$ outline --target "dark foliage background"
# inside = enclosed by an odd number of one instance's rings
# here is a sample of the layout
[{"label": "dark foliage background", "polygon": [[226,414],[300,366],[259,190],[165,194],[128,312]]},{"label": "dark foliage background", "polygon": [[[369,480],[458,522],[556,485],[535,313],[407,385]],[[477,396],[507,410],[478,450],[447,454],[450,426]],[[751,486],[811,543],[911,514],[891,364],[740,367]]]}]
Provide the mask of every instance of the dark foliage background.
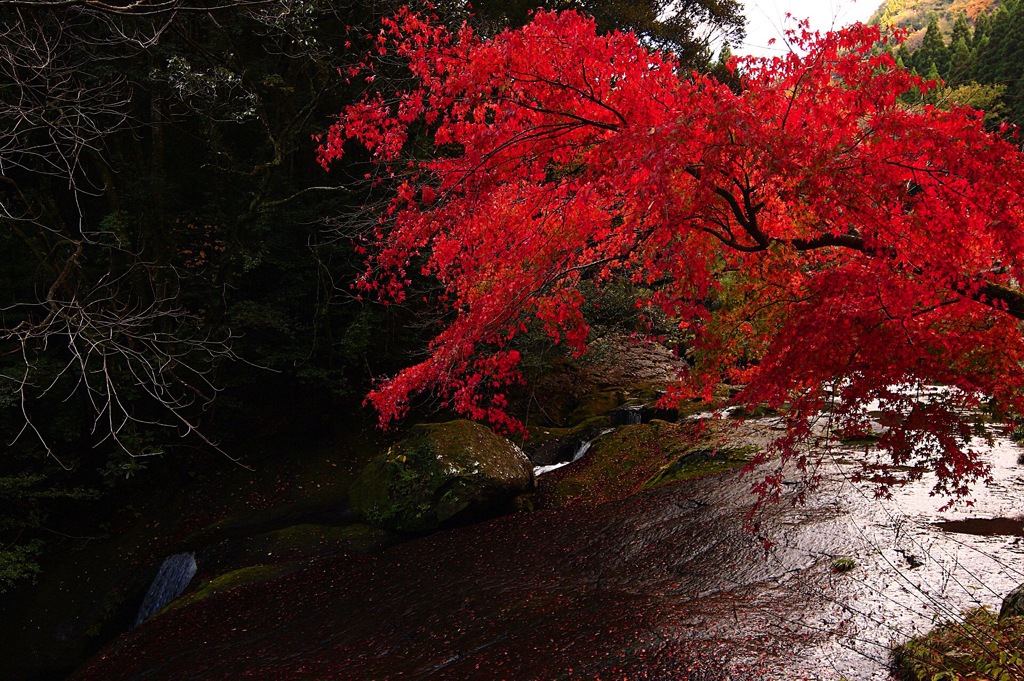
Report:
[{"label": "dark foliage background", "polygon": [[[338,414],[358,415],[372,377],[393,372],[411,358],[425,323],[419,310],[380,306],[351,297],[348,285],[362,267],[352,241],[373,219],[372,207],[389,189],[366,176],[369,166],[357,150],[327,173],[316,164],[314,136],[324,131],[339,110],[371,87],[389,92],[388,79],[347,83],[343,73],[365,55],[382,19],[403,4],[397,0],[147,0],[139,2],[12,0],[0,6],[0,424],[5,450],[0,462],[0,591],[38,575],[38,558],[69,537],[102,534],[130,502],[199,470],[258,465],[261,458],[276,456],[292,442],[328,436]],[[666,15],[663,0],[590,0],[542,5],[592,12],[604,29],[636,30],[652,45],[676,51],[697,69],[711,67],[711,40],[720,35],[734,41],[742,35],[741,5],[731,0],[675,3],[676,15]],[[527,21],[534,2],[494,3],[441,3],[433,10],[453,25],[468,20],[486,34]]]}]

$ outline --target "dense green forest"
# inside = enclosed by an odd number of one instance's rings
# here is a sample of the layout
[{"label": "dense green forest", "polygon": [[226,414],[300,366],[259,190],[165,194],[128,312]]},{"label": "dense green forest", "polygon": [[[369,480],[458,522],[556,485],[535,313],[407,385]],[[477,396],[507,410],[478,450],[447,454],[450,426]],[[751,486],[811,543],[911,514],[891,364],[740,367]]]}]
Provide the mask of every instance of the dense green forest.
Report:
[{"label": "dense green forest", "polygon": [[[310,138],[347,94],[336,73],[354,56],[342,47],[347,25],[356,43],[389,7],[385,4],[277,3],[154,4],[153,12],[97,8],[88,3],[61,8],[15,3],[3,9],[3,140],[2,323],[3,429],[8,447],[0,479],[5,553],[0,572],[4,585],[34,568],[24,559],[39,551],[49,535],[86,530],[116,489],[135,484],[155,467],[187,467],[196,447],[237,460],[235,434],[265,418],[246,404],[277,413],[293,399],[326,399],[350,395],[371,362],[389,361],[386,352],[366,357],[370,324],[380,329],[375,343],[388,344],[387,324],[371,310],[344,304],[345,286],[330,277],[355,265],[347,241],[323,228],[324,217],[342,218],[367,197],[343,169],[328,177],[314,164]],[[51,512],[73,510],[87,519],[74,528]]]},{"label": "dense green forest", "polygon": [[989,122],[1008,121],[1020,125],[1024,120],[1024,13],[1024,3],[1015,0],[998,3],[913,3],[891,2],[884,4],[872,19],[884,25],[911,31],[909,38],[899,51],[900,62],[922,76],[944,81],[945,87],[931,96],[934,101],[952,101],[986,110]]},{"label": "dense green forest", "polygon": [[[355,299],[349,286],[364,265],[355,247],[372,220],[370,207],[390,192],[387,178],[370,178],[365,155],[356,153],[327,173],[315,161],[316,141],[342,106],[372,88],[386,93],[404,73],[397,63],[386,79],[349,82],[345,73],[371,49],[380,20],[401,3],[313,0],[96,3],[6,2],[0,12],[0,296],[0,425],[6,451],[0,466],[0,590],[33,575],[50,540],[100,533],[131,497],[195,471],[257,465],[261,456],[276,456],[273,443],[321,435],[340,414],[357,414],[374,377],[408,364],[419,330],[430,325],[413,307],[386,307]],[[709,66],[711,40],[743,35],[738,3],[694,1],[668,19],[661,0],[619,1],[586,0],[573,5],[598,16],[603,28],[633,29],[653,45],[678,51],[697,69]],[[526,21],[534,3],[443,3],[434,9],[452,26],[467,20],[485,34]]]}]

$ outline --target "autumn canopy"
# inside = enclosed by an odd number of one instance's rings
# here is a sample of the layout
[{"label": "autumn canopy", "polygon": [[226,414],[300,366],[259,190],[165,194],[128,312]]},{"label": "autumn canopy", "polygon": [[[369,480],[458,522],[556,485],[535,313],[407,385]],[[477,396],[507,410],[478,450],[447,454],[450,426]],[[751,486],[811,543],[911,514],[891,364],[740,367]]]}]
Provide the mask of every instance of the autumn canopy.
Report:
[{"label": "autumn canopy", "polygon": [[[895,65],[876,28],[858,25],[837,33],[793,35],[801,54],[741,62],[741,93],[700,74],[682,73],[670,55],[649,51],[631,34],[598,35],[592,22],[577,13],[538,13],[530,25],[483,40],[466,27],[455,33],[409,10],[387,22],[378,39],[378,54],[401,58],[411,76],[407,89],[350,105],[322,141],[321,162],[328,166],[354,140],[371,152],[382,173],[405,179],[378,224],[365,274],[358,284],[364,292],[402,301],[412,275],[426,274],[442,284],[449,316],[425,360],[383,383],[370,397],[385,422],[401,416],[414,394],[429,390],[448,397],[461,413],[508,427],[502,387],[517,381],[516,336],[538,323],[552,337],[582,352],[588,336],[577,285],[627,277],[651,293],[641,304],[658,306],[685,330],[694,360],[666,400],[706,396],[721,379],[747,384],[740,401],[788,406],[788,432],[777,447],[792,457],[827,402],[840,432],[866,429],[868,407],[896,415],[880,446],[912,476],[929,467],[939,473],[938,492],[954,494],[985,470],[972,453],[964,412],[990,397],[1008,414],[1024,413],[1023,335],[1024,161],[1015,146],[985,129],[977,111],[906,102],[931,86]],[[952,390],[926,403],[914,399],[913,389],[926,383],[950,385]],[[891,483],[891,469],[868,469],[868,476]]]}]

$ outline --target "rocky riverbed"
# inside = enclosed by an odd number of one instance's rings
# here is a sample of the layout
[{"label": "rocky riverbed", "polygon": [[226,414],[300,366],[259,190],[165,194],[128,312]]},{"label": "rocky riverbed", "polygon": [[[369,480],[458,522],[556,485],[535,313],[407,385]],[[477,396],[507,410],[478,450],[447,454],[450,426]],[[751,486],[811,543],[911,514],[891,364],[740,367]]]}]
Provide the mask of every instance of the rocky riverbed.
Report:
[{"label": "rocky riverbed", "polygon": [[[503,679],[793,679],[887,679],[889,646],[975,604],[998,606],[1000,597],[1024,580],[1024,554],[1017,519],[1024,514],[1024,467],[1017,465],[1018,446],[1000,437],[984,448],[993,465],[993,484],[976,492],[975,505],[941,513],[942,501],[929,497],[927,479],[897,492],[893,500],[879,500],[849,479],[857,447],[839,448],[823,460],[821,484],[797,507],[786,499],[760,512],[757,532],[749,529],[751,474],[725,473],[644,490],[622,499],[594,505],[574,503],[506,516],[413,539],[371,555],[337,553],[316,558],[269,581],[239,586],[160,615],[116,640],[72,678],[79,679]],[[729,430],[733,445],[759,446],[776,431],[772,419],[758,419]],[[588,470],[590,454],[557,473]],[[802,485],[795,475],[784,486],[791,497]]]}]

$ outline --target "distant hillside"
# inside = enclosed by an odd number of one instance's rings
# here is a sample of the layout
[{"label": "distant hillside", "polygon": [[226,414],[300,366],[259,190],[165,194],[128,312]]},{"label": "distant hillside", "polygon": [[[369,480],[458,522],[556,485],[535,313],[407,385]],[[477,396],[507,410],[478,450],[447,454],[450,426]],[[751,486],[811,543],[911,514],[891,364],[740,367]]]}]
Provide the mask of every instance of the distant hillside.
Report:
[{"label": "distant hillside", "polygon": [[920,42],[930,17],[933,13],[938,16],[940,28],[947,34],[959,13],[964,12],[972,27],[978,15],[986,11],[991,11],[999,6],[1001,0],[884,0],[868,22],[888,26],[894,26],[908,29],[912,32],[907,44],[912,48],[917,46]]},{"label": "distant hillside", "polygon": [[1024,0],[885,0],[871,20],[885,26],[908,29],[913,33],[895,53],[899,63],[923,77],[942,81],[942,90],[929,95],[937,102],[941,97],[986,111],[986,120],[992,125],[1007,122],[1024,127]]}]

